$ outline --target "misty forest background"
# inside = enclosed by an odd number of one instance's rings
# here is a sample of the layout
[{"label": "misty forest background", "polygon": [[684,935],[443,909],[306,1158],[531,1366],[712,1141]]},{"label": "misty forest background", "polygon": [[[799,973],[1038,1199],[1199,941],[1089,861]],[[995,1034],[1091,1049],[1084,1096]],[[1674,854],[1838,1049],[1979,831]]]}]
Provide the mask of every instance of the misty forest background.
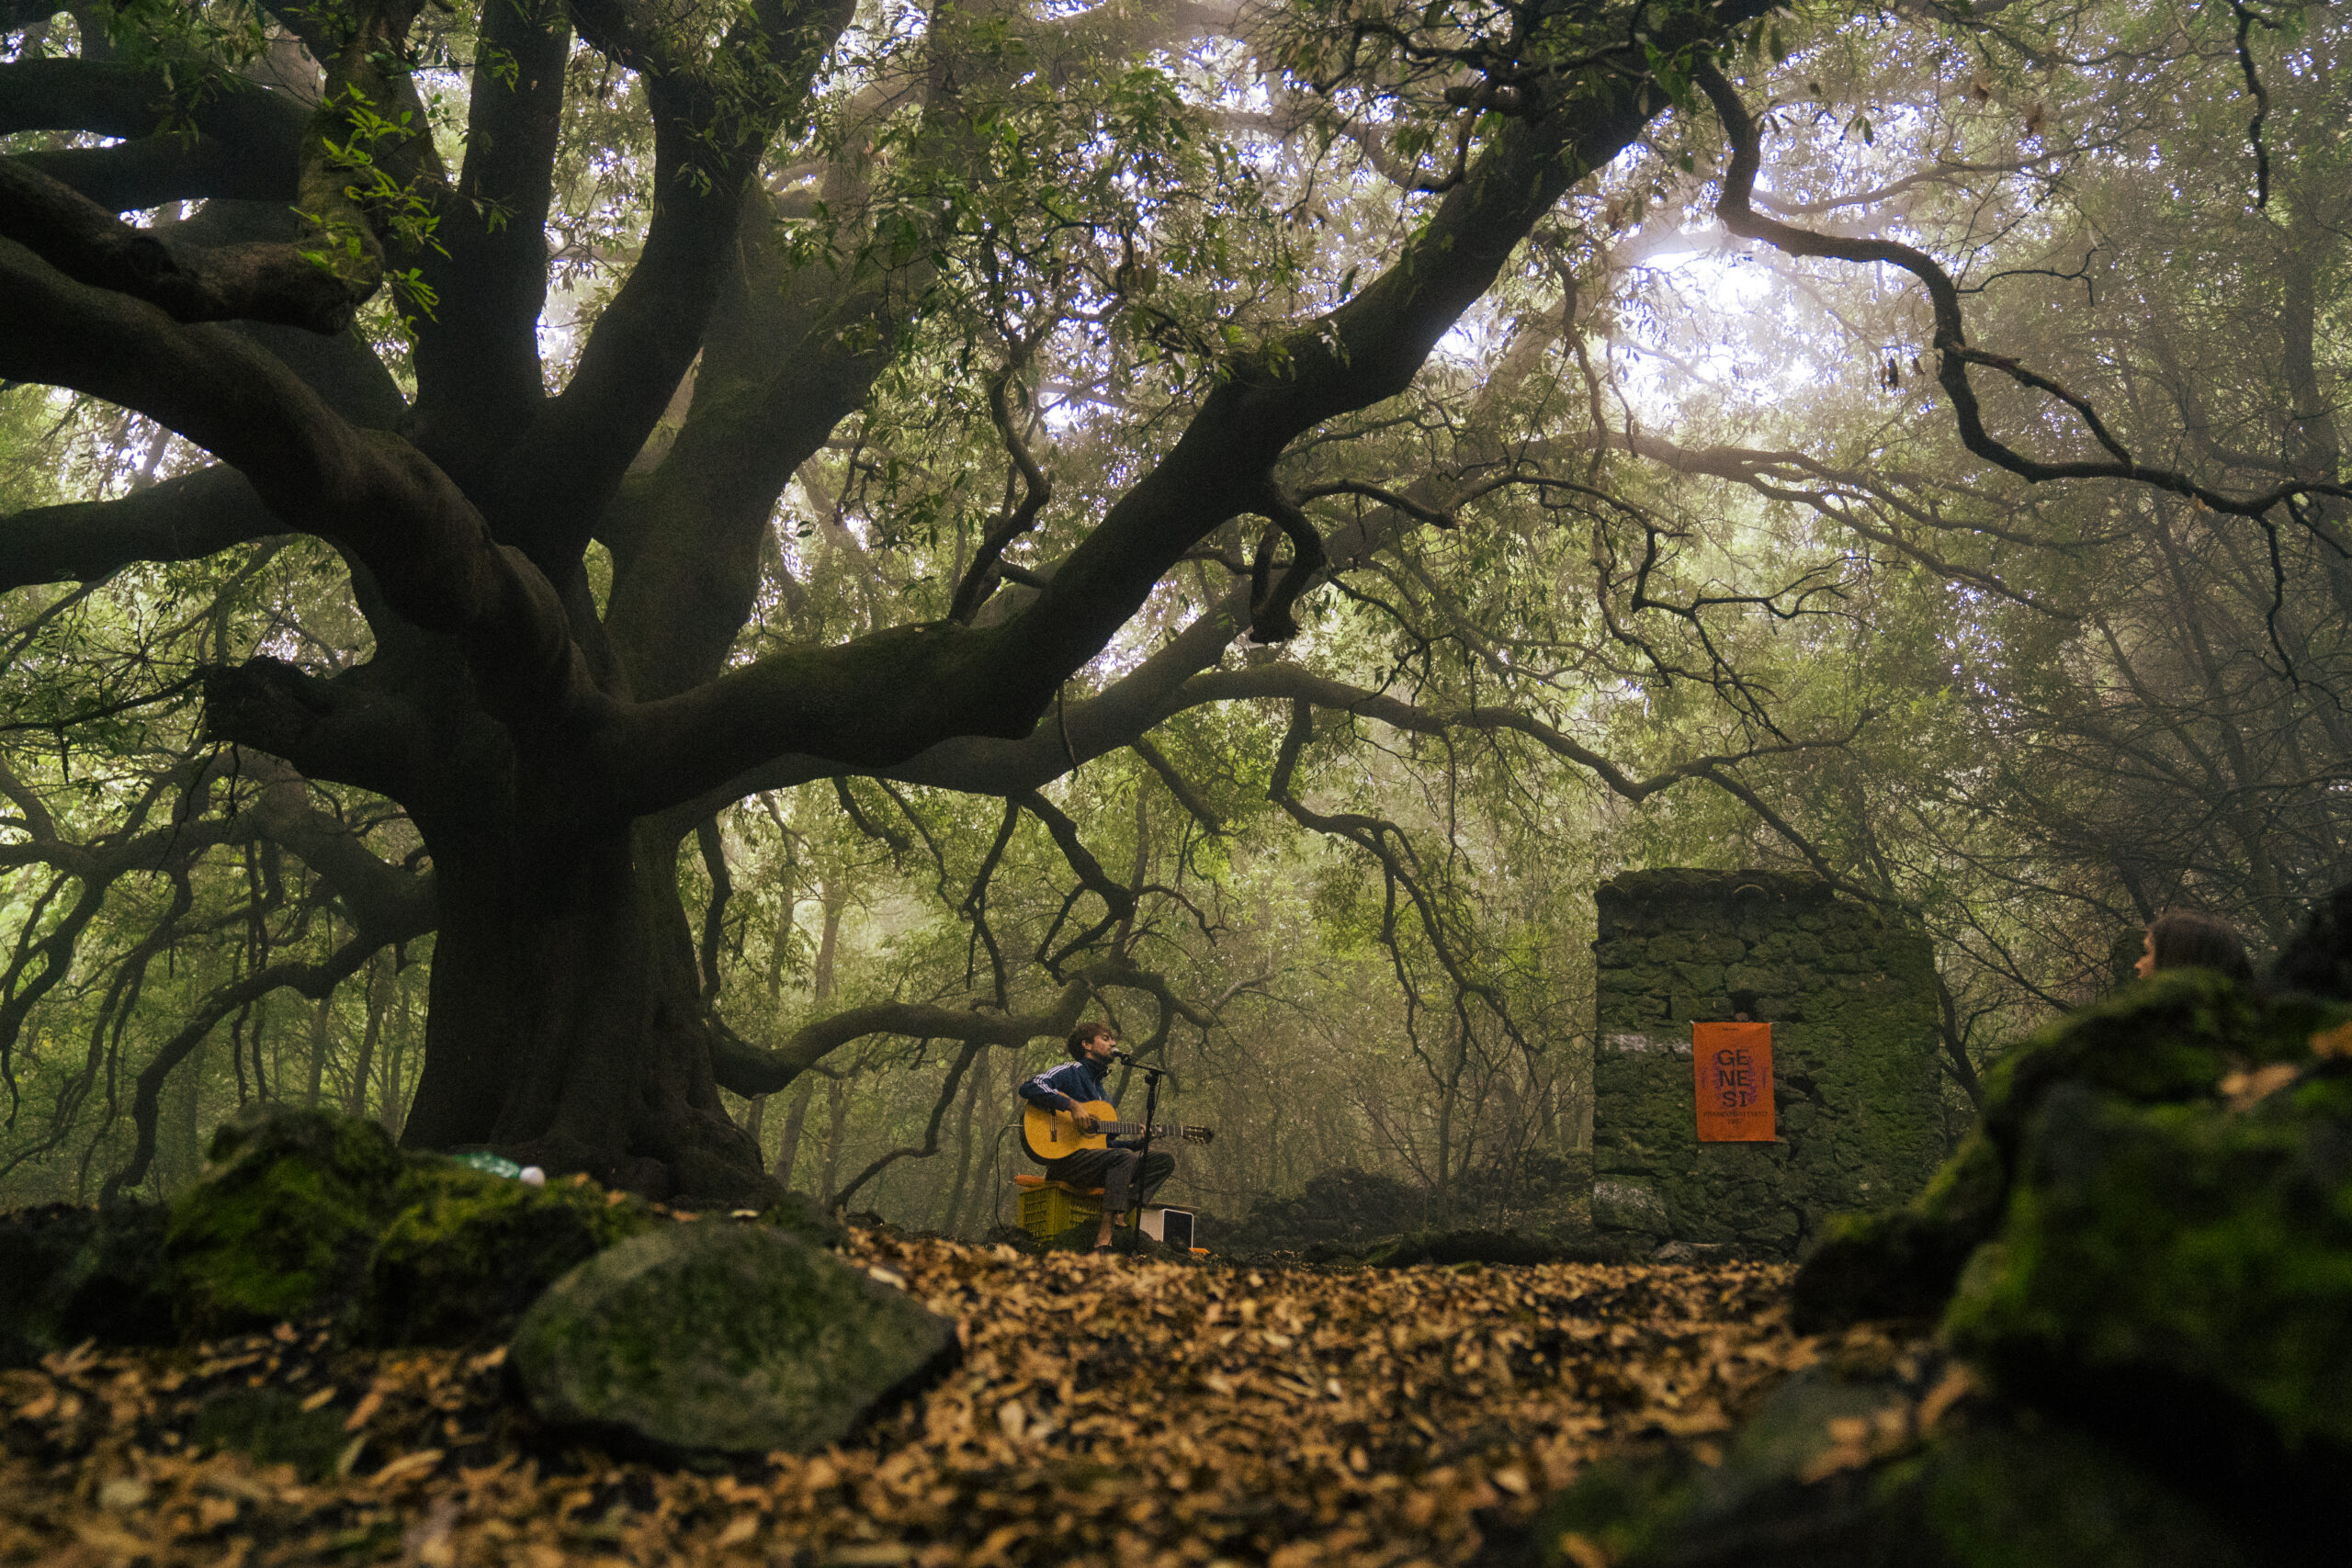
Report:
[{"label": "misty forest background", "polygon": [[[675,864],[710,1013],[756,1047],[878,1001],[1041,1013],[1072,971],[1107,955],[1157,977],[1089,1003],[1173,1072],[1165,1111],[1219,1137],[1187,1152],[1172,1198],[1280,1240],[1348,1224],[1503,1224],[1574,1185],[1591,1133],[1592,888],[1622,869],[1672,865],[1810,869],[1925,923],[1939,959],[1941,1062],[1956,1137],[1987,1063],[2029,1027],[2109,987],[2153,912],[2183,902],[2224,914],[2264,958],[2352,864],[2351,561],[2337,501],[2249,521],[2148,485],[2019,482],[1965,452],[1930,363],[1927,300],[1909,276],[1732,240],[1715,217],[1724,138],[1698,95],[1550,215],[1402,397],[1334,422],[1308,440],[1354,489],[1318,501],[1320,525],[1387,529],[1301,602],[1298,637],[1229,649],[1193,699],[1138,741],[1066,770],[1034,809],[997,795],[853,774],[768,787],[705,818]],[[2108,4],[1804,9],[1760,27],[1738,70],[1765,134],[1758,209],[1820,231],[1903,238],[1942,259],[1962,287],[1972,339],[2086,398],[2139,457],[2246,489],[2340,475],[2352,151],[2342,9]],[[186,1184],[213,1124],[256,1099],[330,1105],[401,1127],[421,1064],[434,937],[385,945],[319,998],[265,978],[338,951],[356,929],[313,843],[328,829],[410,876],[432,868],[397,806],[207,738],[197,671],[261,653],[332,672],[370,651],[336,552],[291,534],[182,562],[10,585],[0,604],[0,1204],[91,1200],[133,1156],[132,1083],[187,1029],[203,1043],[165,1081],[144,1194]],[[1187,194],[1084,241],[1099,284],[1030,308],[1009,414],[1053,481],[1037,559],[1114,493],[1210,373],[1185,340],[1344,295],[1415,223],[1453,149],[1388,94],[1313,90],[1279,14],[1204,7],[1089,9],[1049,89],[1005,93],[1008,210],[1052,187],[1102,207],[1136,199],[1148,142]],[[977,227],[948,225],[885,372],[775,508],[743,658],[777,640],[833,641],[926,614],[1018,483],[989,401],[1007,342]],[[778,1094],[726,1101],[789,1186],[901,1224],[974,1237],[1012,1218],[1013,1087],[1061,1051],[876,1033],[846,1041]],[[642,238],[650,153],[628,73],[575,44],[541,341],[552,386]],[[0,390],[0,513],[135,495],[209,460],[157,425],[91,397],[25,384]],[[1181,568],[1064,696],[1104,690],[1248,575],[1254,538],[1237,521]],[[825,91],[823,116],[920,64],[922,9],[872,4]],[[2037,452],[2087,449],[2082,423],[2040,393],[1987,385],[1987,421]],[[0,5],[0,62],[86,48],[93,12],[17,24]],[[779,167],[772,179],[812,267],[851,220]],[[432,39],[419,80],[459,124],[469,39]],[[356,326],[402,375],[404,297],[390,290]],[[306,57],[263,20],[247,69],[299,82]],[[1101,299],[1158,291],[1159,327],[1112,331]],[[6,151],[101,145],[100,137],[17,130]],[[639,466],[658,465],[693,399],[691,377]]]}]

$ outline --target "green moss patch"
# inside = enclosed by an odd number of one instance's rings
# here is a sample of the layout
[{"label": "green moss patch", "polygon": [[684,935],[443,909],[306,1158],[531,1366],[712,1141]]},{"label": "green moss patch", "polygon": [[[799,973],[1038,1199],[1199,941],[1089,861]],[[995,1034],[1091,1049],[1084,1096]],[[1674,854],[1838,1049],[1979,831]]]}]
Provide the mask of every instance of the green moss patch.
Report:
[{"label": "green moss patch", "polygon": [[2279,1094],[2242,1112],[2216,1103],[2141,1107],[2076,1084],[2052,1089],[2028,1133],[2000,1237],[1972,1260],[1944,1321],[1954,1341],[1993,1367],[2018,1373],[2062,1365],[2088,1385],[2135,1384],[2182,1391],[2182,1413],[2217,1394],[2245,1408],[2290,1453],[2322,1444],[2352,1455],[2352,1124],[2308,1112],[2294,1094]]},{"label": "green moss patch", "polygon": [[[2221,1107],[2225,1079],[2270,1065],[2311,1066],[2311,1037],[2352,1017],[2352,1010],[2296,996],[2269,1001],[2212,972],[2190,969],[2163,973],[2050,1025],[2013,1048],[1987,1077],[1984,1121],[1916,1200],[1903,1208],[1840,1221],[1806,1261],[1792,1289],[1798,1321],[1810,1332],[1874,1317],[1938,1315],[1972,1255],[2000,1230],[2009,1211],[2013,1176],[2030,1129],[2053,1093],[2088,1091],[2120,1105]],[[2352,1109],[2352,1086],[2324,1077],[2301,1086],[2279,1103],[2305,1105],[2308,1114],[2342,1117]]]},{"label": "green moss patch", "polygon": [[259,1465],[290,1464],[306,1480],[320,1481],[333,1474],[353,1439],[343,1431],[343,1412],[331,1407],[303,1408],[304,1402],[277,1388],[225,1390],[199,1406],[187,1436],[199,1450],[229,1449],[244,1453]]},{"label": "green moss patch", "polygon": [[370,1255],[356,1321],[360,1338],[381,1345],[461,1345],[503,1337],[540,1292],[572,1268],[605,1248],[662,1223],[640,1202],[611,1203],[603,1190],[565,1184],[537,1188],[445,1160],[420,1159],[402,1175],[396,1190],[397,1210]]},{"label": "green moss patch", "polygon": [[217,1336],[334,1311],[357,1297],[376,1240],[395,1213],[403,1161],[386,1132],[371,1122],[283,1107],[254,1108],[224,1124],[215,1135],[204,1176],[172,1205],[164,1248],[177,1319],[184,1334]]}]

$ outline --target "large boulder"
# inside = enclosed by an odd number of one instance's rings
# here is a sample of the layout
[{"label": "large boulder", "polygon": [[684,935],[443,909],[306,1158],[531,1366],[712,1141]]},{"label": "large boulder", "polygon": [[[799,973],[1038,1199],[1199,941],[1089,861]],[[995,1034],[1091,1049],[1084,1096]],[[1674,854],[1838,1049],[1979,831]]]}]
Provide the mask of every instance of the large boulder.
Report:
[{"label": "large boulder", "polygon": [[377,1123],[316,1109],[253,1107],[220,1128],[201,1178],[172,1203],[165,1248],[171,1293],[180,1328],[190,1337],[242,1332],[288,1321],[327,1319],[363,1340],[380,1345],[458,1345],[503,1337],[542,1289],[601,1248],[661,1223],[645,1206],[591,1187],[535,1187],[431,1154],[402,1154]]},{"label": "large boulder", "polygon": [[2251,1568],[2272,1560],[2250,1549],[2228,1525],[2109,1446],[2077,1431],[1991,1409],[1942,1418],[1935,1431],[1915,1433],[1923,1391],[1818,1371],[1801,1374],[1779,1389],[1719,1456],[1682,1448],[1662,1456],[1603,1461],[1546,1506],[1532,1535],[1540,1561],[1554,1568]]},{"label": "large boulder", "polygon": [[2316,1063],[2240,1104],[2134,1105],[2075,1084],[2052,1090],[2025,1138],[2002,1231],[1971,1258],[1942,1320],[1946,1336],[2008,1396],[2093,1432],[2218,1507],[2316,1540],[2352,1487],[2352,1060]]},{"label": "large boulder", "polygon": [[[266,1328],[282,1322],[326,1323],[356,1341],[379,1346],[458,1346],[502,1341],[544,1289],[603,1249],[671,1223],[644,1202],[579,1179],[534,1186],[441,1155],[400,1151],[379,1124],[313,1109],[271,1104],[248,1108],[218,1129],[200,1178],[168,1206],[123,1204],[102,1212],[62,1204],[0,1214],[0,1365],[26,1364],[93,1337],[107,1344],[162,1344]],[[804,1197],[787,1194],[760,1216],[762,1224],[822,1248],[842,1239],[842,1225]]]},{"label": "large boulder", "polygon": [[812,1451],[834,1442],[952,1363],[960,1349],[954,1323],[816,1247],[766,1226],[706,1222],[671,1226],[625,1241],[576,1268],[546,1292],[525,1315],[512,1341],[512,1360],[536,1411],[548,1423],[665,1456]]}]

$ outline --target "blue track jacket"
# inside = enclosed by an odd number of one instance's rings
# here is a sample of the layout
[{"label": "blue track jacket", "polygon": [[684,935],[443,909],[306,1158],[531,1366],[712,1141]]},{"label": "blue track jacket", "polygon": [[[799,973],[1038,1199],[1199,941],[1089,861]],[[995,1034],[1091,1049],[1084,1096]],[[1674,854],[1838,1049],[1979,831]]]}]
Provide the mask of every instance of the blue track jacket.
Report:
[{"label": "blue track jacket", "polygon": [[[1076,1110],[1080,1104],[1094,1101],[1112,1102],[1107,1088],[1086,1062],[1073,1058],[1038,1075],[1022,1085],[1018,1092],[1025,1101],[1050,1111]],[[1116,1137],[1110,1139],[1110,1147],[1136,1147],[1134,1138]]]}]

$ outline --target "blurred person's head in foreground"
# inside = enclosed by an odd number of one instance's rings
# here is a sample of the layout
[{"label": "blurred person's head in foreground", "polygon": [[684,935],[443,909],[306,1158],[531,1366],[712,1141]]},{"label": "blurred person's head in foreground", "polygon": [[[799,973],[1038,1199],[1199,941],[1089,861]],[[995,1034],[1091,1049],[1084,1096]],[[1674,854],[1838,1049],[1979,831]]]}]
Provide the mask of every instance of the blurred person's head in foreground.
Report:
[{"label": "blurred person's head in foreground", "polygon": [[2143,953],[2134,968],[2142,978],[2160,970],[2196,966],[2215,970],[2236,981],[2246,982],[2253,978],[2252,967],[2243,942],[2231,925],[2214,917],[2195,910],[2167,909],[2146,928]]}]

